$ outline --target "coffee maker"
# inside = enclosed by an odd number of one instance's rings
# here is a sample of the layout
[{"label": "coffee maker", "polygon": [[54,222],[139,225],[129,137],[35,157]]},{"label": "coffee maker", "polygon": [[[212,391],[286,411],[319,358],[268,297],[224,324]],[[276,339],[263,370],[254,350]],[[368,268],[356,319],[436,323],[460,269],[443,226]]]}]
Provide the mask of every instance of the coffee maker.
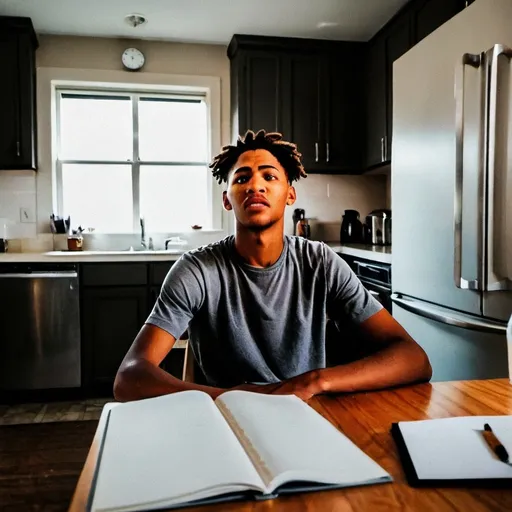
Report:
[{"label": "coffee maker", "polygon": [[362,223],[359,219],[360,215],[357,210],[347,209],[342,217],[342,220],[340,232],[340,243],[361,243],[363,238],[363,228]]}]

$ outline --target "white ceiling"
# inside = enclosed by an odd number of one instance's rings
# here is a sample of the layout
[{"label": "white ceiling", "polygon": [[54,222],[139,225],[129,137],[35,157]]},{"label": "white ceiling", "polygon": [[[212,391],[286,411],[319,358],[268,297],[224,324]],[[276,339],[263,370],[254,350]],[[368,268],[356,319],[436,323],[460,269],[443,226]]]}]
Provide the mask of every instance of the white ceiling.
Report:
[{"label": "white ceiling", "polygon": [[[371,38],[408,0],[0,0],[0,15],[26,16],[31,18],[38,33],[65,34],[106,37],[125,37],[159,39],[174,41],[227,44],[234,33],[258,35],[365,41]],[[133,29],[125,23],[124,16],[138,12],[147,17],[149,23]]]}]

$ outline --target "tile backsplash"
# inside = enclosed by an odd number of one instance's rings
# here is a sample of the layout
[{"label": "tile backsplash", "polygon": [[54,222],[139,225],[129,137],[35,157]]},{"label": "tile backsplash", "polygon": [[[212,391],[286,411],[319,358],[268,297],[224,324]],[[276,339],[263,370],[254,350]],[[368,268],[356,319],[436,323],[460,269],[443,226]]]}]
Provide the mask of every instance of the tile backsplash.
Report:
[{"label": "tile backsplash", "polygon": [[[361,213],[361,221],[372,209],[389,207],[388,183],[389,177],[385,175],[344,176],[311,174],[306,178],[300,180],[295,186],[297,193],[297,201],[293,206],[287,207],[285,214],[285,233],[293,234],[292,216],[294,208],[304,208],[311,223],[312,239],[331,241],[338,241],[342,214],[345,209],[356,209]],[[35,215],[37,203],[35,173],[31,171],[6,171],[0,173],[0,238],[3,223],[7,226],[7,239],[29,239],[38,236]],[[22,222],[20,211],[23,207],[28,217]]]},{"label": "tile backsplash", "polygon": [[387,188],[388,175],[364,175],[360,176],[344,175],[323,175],[311,174],[306,178],[301,180],[295,184],[297,195],[297,202],[292,206],[287,208],[285,215],[285,233],[293,234],[293,223],[292,216],[295,208],[303,208],[311,224],[311,237],[318,240],[331,241],[339,241],[339,235],[341,224],[341,218],[345,209],[354,209],[360,212],[362,222],[369,212],[375,209],[388,207]]},{"label": "tile backsplash", "polygon": [[[0,237],[4,236],[11,239],[16,238],[33,238],[37,235],[36,212],[37,201],[36,198],[36,179],[34,171],[0,171]],[[22,219],[22,209],[24,214]]]}]

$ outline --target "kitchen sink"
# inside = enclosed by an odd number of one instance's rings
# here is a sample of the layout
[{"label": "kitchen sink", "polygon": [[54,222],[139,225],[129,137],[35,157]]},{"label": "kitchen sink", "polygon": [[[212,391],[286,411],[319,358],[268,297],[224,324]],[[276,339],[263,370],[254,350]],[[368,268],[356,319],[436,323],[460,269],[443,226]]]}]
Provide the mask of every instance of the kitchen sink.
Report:
[{"label": "kitchen sink", "polygon": [[180,255],[187,251],[182,248],[179,249],[175,248],[170,248],[167,250],[135,250],[131,247],[130,249],[118,250],[94,250],[72,251],[67,250],[63,251],[53,251],[45,253],[46,256],[97,256],[120,255],[118,256],[133,255]]}]

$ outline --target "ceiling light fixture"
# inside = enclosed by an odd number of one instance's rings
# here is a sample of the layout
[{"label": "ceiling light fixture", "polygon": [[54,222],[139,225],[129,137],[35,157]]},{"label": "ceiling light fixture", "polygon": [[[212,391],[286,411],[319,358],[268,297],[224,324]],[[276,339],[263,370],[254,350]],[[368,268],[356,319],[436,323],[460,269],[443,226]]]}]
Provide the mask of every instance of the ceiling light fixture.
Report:
[{"label": "ceiling light fixture", "polygon": [[146,17],[140,14],[133,13],[125,16],[125,22],[134,28],[147,23],[147,21]]},{"label": "ceiling light fixture", "polygon": [[337,22],[319,22],[316,27],[320,29],[333,27],[339,26],[339,23]]}]

